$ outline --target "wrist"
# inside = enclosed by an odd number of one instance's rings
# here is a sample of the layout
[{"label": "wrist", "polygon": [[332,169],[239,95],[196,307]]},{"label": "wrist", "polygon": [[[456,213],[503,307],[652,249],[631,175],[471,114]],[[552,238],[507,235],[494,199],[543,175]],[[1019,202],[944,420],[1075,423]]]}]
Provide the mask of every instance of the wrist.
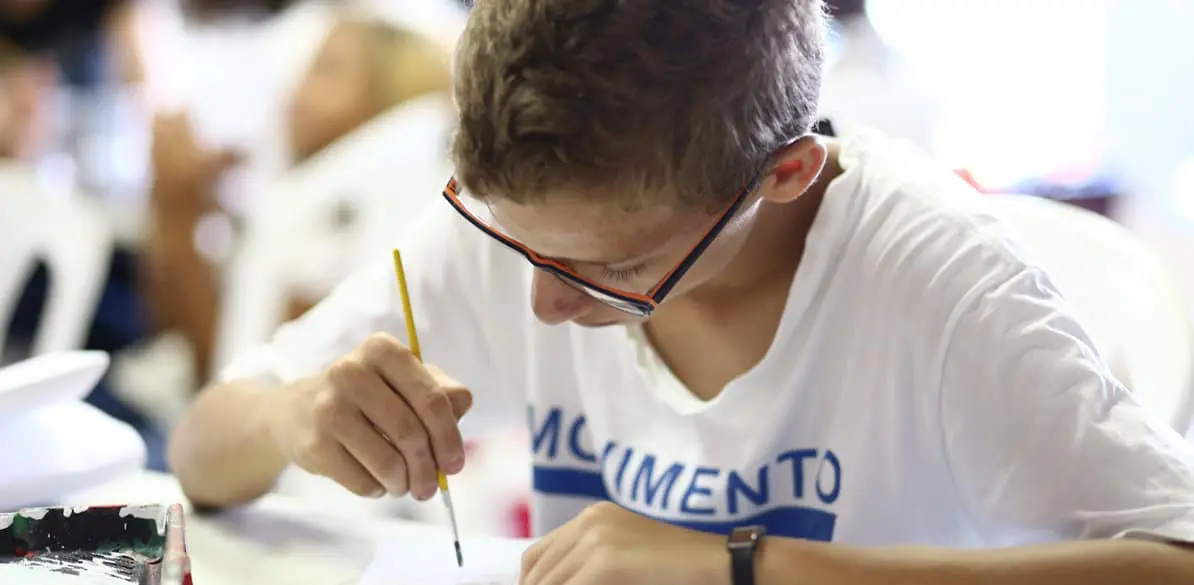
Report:
[{"label": "wrist", "polygon": [[756,564],[756,585],[787,585],[797,583],[801,585],[818,585],[822,583],[840,583],[830,561],[831,557],[827,552],[832,545],[796,539],[776,537],[767,537],[760,547]]},{"label": "wrist", "polygon": [[276,468],[279,473],[292,462],[287,438],[295,436],[295,398],[301,394],[301,388],[295,388],[304,382],[299,381],[295,383],[266,386],[261,388],[261,397],[257,402],[258,406],[259,435],[256,442],[259,446],[263,464],[272,469]]}]

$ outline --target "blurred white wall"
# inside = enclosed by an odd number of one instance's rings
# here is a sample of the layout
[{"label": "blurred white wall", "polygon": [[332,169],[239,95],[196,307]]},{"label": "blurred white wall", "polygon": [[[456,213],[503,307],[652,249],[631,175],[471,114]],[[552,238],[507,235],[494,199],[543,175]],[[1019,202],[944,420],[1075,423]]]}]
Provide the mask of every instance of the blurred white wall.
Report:
[{"label": "blurred white wall", "polygon": [[1194,105],[1194,44],[1189,41],[1190,27],[1194,22],[1194,0],[869,0],[870,15],[881,36],[940,85],[945,101],[933,151],[954,166],[969,168],[983,184],[998,185],[1044,173],[1082,176],[1103,168],[1122,181],[1126,196],[1120,204],[1119,219],[1166,257],[1187,297],[1194,306]]}]

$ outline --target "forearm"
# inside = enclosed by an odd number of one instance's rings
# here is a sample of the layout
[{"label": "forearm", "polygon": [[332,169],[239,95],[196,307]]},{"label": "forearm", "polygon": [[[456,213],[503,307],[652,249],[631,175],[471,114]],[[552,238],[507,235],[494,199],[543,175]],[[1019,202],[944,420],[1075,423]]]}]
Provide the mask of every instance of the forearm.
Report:
[{"label": "forearm", "polygon": [[277,447],[271,433],[271,417],[277,415],[279,393],[288,389],[266,387],[255,383],[242,381],[218,384],[200,393],[188,412],[172,431],[168,452],[170,464],[188,498],[198,504],[219,507],[231,506],[249,502],[267,493],[288,463],[286,456]]},{"label": "forearm", "polygon": [[218,271],[195,248],[193,236],[201,211],[187,211],[154,209],[151,225],[151,232],[144,250],[142,282],[154,328],[159,331],[179,331],[190,342],[195,353],[195,366],[202,379],[206,379],[219,307]]},{"label": "forearm", "polygon": [[760,557],[760,585],[1111,585],[1133,585],[1140,582],[1155,585],[1174,585],[1194,583],[1194,552],[1186,547],[1144,541],[1122,540],[1082,541],[1000,549],[966,550],[909,547],[864,549],[776,538],[766,541]]}]

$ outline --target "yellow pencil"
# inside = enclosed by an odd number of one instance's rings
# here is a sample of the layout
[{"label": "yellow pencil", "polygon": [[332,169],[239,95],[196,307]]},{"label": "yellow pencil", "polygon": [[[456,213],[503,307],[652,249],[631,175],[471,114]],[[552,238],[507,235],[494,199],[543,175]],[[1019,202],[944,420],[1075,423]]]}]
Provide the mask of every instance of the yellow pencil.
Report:
[{"label": "yellow pencil", "polygon": [[[415,327],[412,307],[408,290],[403,264],[399,250],[393,249],[393,255],[395,271],[402,303],[405,322],[411,351],[418,360],[422,361],[421,351]],[[453,535],[456,558],[459,566],[463,565],[462,551],[456,519],[445,473],[437,469],[437,479],[448,513]]]}]

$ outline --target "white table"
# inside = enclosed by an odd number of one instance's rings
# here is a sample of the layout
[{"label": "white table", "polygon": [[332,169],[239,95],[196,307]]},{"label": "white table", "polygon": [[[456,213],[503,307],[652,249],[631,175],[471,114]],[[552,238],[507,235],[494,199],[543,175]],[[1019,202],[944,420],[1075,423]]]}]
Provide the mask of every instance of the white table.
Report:
[{"label": "white table", "polygon": [[[354,585],[369,562],[377,541],[402,539],[421,540],[431,538],[443,539],[447,547],[451,536],[442,528],[400,520],[371,518],[358,513],[318,509],[294,499],[271,495],[250,506],[214,515],[197,515],[188,508],[186,517],[187,543],[192,562],[194,585]],[[128,503],[173,503],[185,501],[177,482],[169,475],[147,472],[70,496],[64,503],[68,505],[104,505]]]}]

